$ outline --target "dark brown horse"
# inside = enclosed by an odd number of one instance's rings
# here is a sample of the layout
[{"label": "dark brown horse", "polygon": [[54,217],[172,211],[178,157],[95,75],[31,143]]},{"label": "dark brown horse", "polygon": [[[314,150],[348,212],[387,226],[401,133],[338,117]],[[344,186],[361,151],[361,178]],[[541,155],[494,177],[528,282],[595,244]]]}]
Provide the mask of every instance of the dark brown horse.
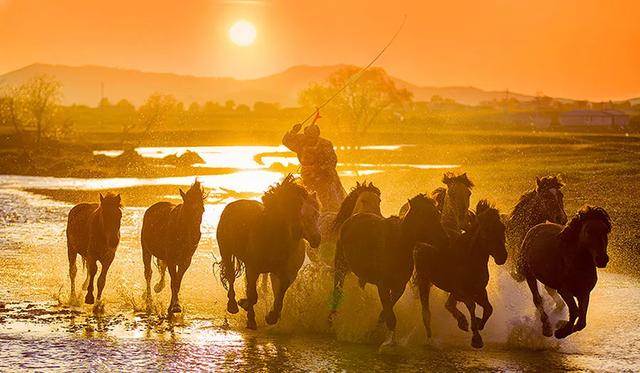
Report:
[{"label": "dark brown horse", "polygon": [[522,245],[523,260],[518,263],[518,270],[525,278],[533,296],[533,301],[540,314],[543,327],[543,335],[551,337],[552,331],[551,326],[538,291],[537,281],[558,291],[569,308],[569,321],[555,331],[556,338],[563,338],[586,327],[586,317],[590,294],[597,282],[597,268],[605,268],[609,260],[607,253],[608,235],[611,230],[611,221],[606,211],[599,207],[584,206],[565,226],[552,223],[544,223],[535,226],[527,233]]},{"label": "dark brown horse", "polygon": [[[254,307],[258,300],[256,285],[259,274],[270,273],[274,295],[273,307],[266,317],[267,324],[273,325],[279,320],[286,291],[295,279],[304,259],[304,238],[314,249],[319,246],[321,238],[319,227],[319,216],[320,204],[315,193],[308,193],[304,187],[296,183],[292,176],[288,175],[281,183],[270,188],[262,197],[262,203],[252,200],[239,200],[229,203],[222,212],[217,230],[217,239],[221,256],[221,281],[228,292],[227,311],[233,314],[238,313],[238,304],[247,312],[247,329],[257,329]],[[235,279],[241,275],[244,266],[246,274],[246,297],[236,302],[234,285]]]},{"label": "dark brown horse", "polygon": [[[564,225],[567,221],[567,216],[564,209],[563,194],[561,190],[564,185],[557,176],[549,176],[541,178],[536,178],[536,185],[534,189],[523,194],[510,215],[506,224],[506,239],[511,265],[511,276],[518,281],[524,281],[523,275],[518,273],[516,263],[522,259],[520,248],[523,240],[527,232],[533,227],[538,224],[549,222]],[[564,307],[564,303],[555,290],[546,286],[547,293],[552,296],[556,304],[556,309],[560,310]]]},{"label": "dark brown horse", "polygon": [[152,274],[151,260],[152,256],[158,259],[158,266],[161,273],[161,280],[154,290],[160,292],[164,284],[164,270],[168,268],[171,280],[171,299],[168,309],[168,314],[178,313],[182,311],[179,301],[178,295],[183,277],[190,264],[201,237],[200,227],[204,210],[205,193],[197,179],[186,193],[180,189],[180,194],[184,203],[158,202],[147,209],[144,215],[141,236],[141,242],[146,284],[146,296],[149,301],[152,293],[150,285]]},{"label": "dark brown horse", "polygon": [[69,267],[69,273],[71,284],[71,300],[75,299],[75,279],[77,271],[76,263],[77,255],[80,254],[82,259],[87,265],[87,293],[85,299],[85,304],[94,304],[93,285],[95,276],[97,272],[97,262],[101,262],[101,270],[97,286],[97,298],[96,311],[101,307],[101,297],[105,285],[107,272],[114,258],[120,238],[120,227],[122,215],[121,206],[121,196],[107,192],[106,196],[100,195],[100,204],[81,203],[75,206],[69,212],[66,232],[67,240]]},{"label": "dark brown horse", "polygon": [[337,244],[335,260],[334,298],[331,310],[330,321],[334,316],[341,298],[344,279],[348,272],[353,272],[358,278],[361,286],[370,283],[376,285],[383,308],[379,319],[385,322],[390,335],[382,345],[395,343],[396,317],[392,308],[402,295],[413,271],[413,249],[417,242],[428,242],[438,246],[445,246],[448,238],[439,221],[441,217],[433,200],[421,194],[409,200],[409,209],[403,218],[395,217],[384,218],[379,215],[370,213],[359,213],[346,220],[342,226]]},{"label": "dark brown horse", "polygon": [[[475,221],[472,227],[458,238],[451,238],[449,247],[421,243],[417,245],[414,251],[416,278],[420,292],[423,321],[428,337],[431,338],[429,299],[430,288],[432,284],[450,294],[445,307],[456,319],[461,330],[468,331],[468,323],[464,315],[456,307],[458,301],[464,302],[468,309],[470,316],[473,335],[471,345],[476,348],[482,348],[483,342],[479,330],[483,329],[493,310],[486,291],[489,278],[488,263],[489,256],[493,256],[495,262],[499,265],[504,264],[507,258],[507,252],[505,248],[505,227],[501,221],[498,210],[490,205],[485,199],[477,203]],[[483,308],[483,316],[481,320],[475,316],[475,309],[476,303]]]}]

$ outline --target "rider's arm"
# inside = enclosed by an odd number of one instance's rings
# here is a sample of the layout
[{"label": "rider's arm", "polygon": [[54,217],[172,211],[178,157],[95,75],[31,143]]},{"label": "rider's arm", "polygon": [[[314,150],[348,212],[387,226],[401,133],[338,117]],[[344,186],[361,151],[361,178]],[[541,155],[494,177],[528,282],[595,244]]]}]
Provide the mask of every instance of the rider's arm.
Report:
[{"label": "rider's arm", "polygon": [[300,129],[295,126],[291,130],[286,133],[285,134],[282,139],[282,144],[291,150],[297,153],[302,150],[303,134],[298,133]]}]

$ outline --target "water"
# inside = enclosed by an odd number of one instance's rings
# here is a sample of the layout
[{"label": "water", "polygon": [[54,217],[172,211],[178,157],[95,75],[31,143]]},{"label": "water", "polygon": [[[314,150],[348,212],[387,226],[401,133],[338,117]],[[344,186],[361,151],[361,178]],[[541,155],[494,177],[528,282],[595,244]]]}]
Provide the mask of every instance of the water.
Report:
[{"label": "water", "polygon": [[[543,337],[526,285],[514,283],[502,268],[491,267],[492,277],[489,289],[495,312],[483,333],[485,348],[479,351],[469,347],[470,334],[458,330],[452,318],[443,308],[444,294],[434,289],[432,301],[434,339],[426,345],[417,301],[409,289],[397,305],[399,347],[378,350],[385,332],[375,325],[380,305],[373,287],[360,290],[352,276],[347,279],[344,302],[332,328],[326,322],[332,275],[322,270],[306,266],[287,295],[281,322],[275,326],[267,326],[263,319],[272,299],[270,293],[261,291],[257,310],[259,331],[251,332],[244,329],[244,314],[229,316],[224,311],[226,296],[213,271],[213,262],[218,253],[214,232],[224,202],[207,204],[203,225],[203,239],[183,282],[181,295],[184,317],[170,321],[166,319],[165,311],[169,298],[168,289],[155,296],[152,314],[146,314],[143,299],[144,279],[138,239],[144,207],[126,207],[123,214],[122,241],[107,280],[104,315],[94,316],[89,306],[69,302],[66,251],[64,235],[66,216],[71,205],[26,192],[25,188],[104,189],[116,186],[163,185],[188,185],[194,177],[147,179],[66,179],[35,177],[0,176],[0,299],[6,306],[0,305],[0,370],[26,369],[31,370],[157,370],[218,369],[248,371],[304,371],[529,370],[567,370],[640,371],[640,289],[636,278],[601,271],[599,283],[592,295],[587,328],[563,341]],[[204,158],[208,166],[240,168],[239,172],[201,177],[206,187],[258,193],[283,175],[256,161],[256,154],[280,152],[276,147],[224,147],[215,147]],[[383,185],[383,213],[391,215],[413,189],[395,182],[405,169],[375,165],[379,173],[371,174],[377,184]],[[411,170],[412,178],[436,180],[441,169],[428,168]],[[363,176],[342,169],[343,180],[347,186]],[[140,150],[144,156],[160,156],[179,149]],[[373,152],[400,150],[400,146],[368,149]],[[553,314],[554,321],[567,317],[563,314]],[[78,287],[85,273],[79,271]]]}]

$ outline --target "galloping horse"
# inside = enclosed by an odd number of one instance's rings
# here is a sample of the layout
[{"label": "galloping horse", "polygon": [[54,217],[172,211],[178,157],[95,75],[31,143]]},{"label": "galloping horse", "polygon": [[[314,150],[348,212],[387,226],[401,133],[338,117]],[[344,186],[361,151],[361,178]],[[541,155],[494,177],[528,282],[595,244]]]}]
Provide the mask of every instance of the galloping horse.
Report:
[{"label": "galloping horse", "polygon": [[75,206],[69,212],[66,231],[69,263],[69,273],[71,284],[71,299],[75,299],[75,279],[77,271],[76,263],[77,255],[80,254],[83,261],[88,264],[87,279],[83,285],[83,290],[87,289],[85,304],[94,304],[93,285],[95,276],[97,272],[97,260],[101,263],[101,270],[97,286],[97,311],[101,305],[101,297],[105,285],[107,273],[114,258],[120,238],[120,228],[122,215],[121,206],[121,197],[108,192],[105,197],[100,193],[100,204],[81,203]]},{"label": "galloping horse", "polygon": [[545,223],[534,226],[526,235],[522,245],[523,260],[518,263],[518,270],[525,278],[533,296],[533,301],[540,315],[543,326],[543,335],[549,337],[552,333],[551,326],[538,291],[537,280],[553,289],[557,290],[569,308],[569,320],[554,332],[556,338],[564,338],[573,333],[585,328],[590,293],[597,283],[597,268],[605,268],[609,260],[607,253],[608,237],[612,227],[609,216],[605,210],[600,207],[585,206],[564,226],[553,223]]},{"label": "galloping horse", "polygon": [[335,260],[334,296],[330,319],[335,315],[342,292],[342,288],[346,274],[351,271],[357,276],[362,287],[367,283],[376,284],[383,309],[379,320],[385,321],[389,334],[383,345],[395,343],[396,317],[392,308],[402,295],[413,272],[413,249],[417,242],[427,242],[439,247],[446,245],[447,237],[439,221],[440,215],[434,201],[421,194],[409,200],[409,209],[402,218],[394,217],[384,218],[377,214],[367,213],[356,214],[347,219],[342,226],[337,244]]},{"label": "galloping horse", "polygon": [[184,274],[191,264],[192,257],[196,250],[201,237],[200,229],[206,196],[200,183],[196,180],[186,193],[180,189],[180,194],[184,203],[158,202],[147,209],[144,215],[141,236],[141,242],[146,284],[146,296],[149,301],[152,293],[150,285],[152,274],[151,260],[153,256],[157,258],[161,277],[160,281],[155,287],[155,292],[160,292],[164,286],[164,271],[168,268],[171,279],[171,299],[168,309],[168,315],[182,312],[178,296]]},{"label": "galloping horse", "polygon": [[[450,247],[446,247],[424,243],[418,244],[414,250],[414,257],[417,282],[419,287],[423,321],[428,338],[431,337],[429,300],[430,288],[432,284],[450,294],[445,306],[448,311],[457,319],[460,330],[468,331],[468,323],[465,317],[456,307],[458,301],[464,302],[468,309],[470,316],[473,335],[471,345],[476,348],[481,348],[484,344],[478,330],[482,330],[493,311],[486,290],[489,278],[488,265],[489,256],[493,256],[495,262],[499,265],[504,264],[507,258],[507,252],[505,248],[505,227],[501,221],[498,210],[490,205],[486,200],[481,200],[476,207],[476,220],[470,229],[462,234],[459,238],[450,240]],[[475,304],[480,305],[483,309],[483,316],[481,320],[475,316]]]},{"label": "galloping horse", "polygon": [[[335,253],[335,245],[340,228],[344,222],[351,216],[360,212],[368,212],[381,215],[380,206],[380,190],[372,183],[362,183],[356,182],[356,186],[352,188],[341,204],[338,212],[323,212],[320,216],[320,227],[322,238],[322,244],[320,248],[321,256],[325,257],[329,254],[332,261]],[[331,246],[330,250],[323,250],[326,246]],[[325,252],[330,251],[330,253]]]},{"label": "galloping horse", "polygon": [[[520,250],[522,242],[527,232],[533,227],[538,224],[549,222],[564,225],[567,221],[567,216],[564,209],[563,194],[561,190],[564,185],[557,176],[549,176],[541,178],[536,177],[536,188],[525,193],[521,196],[519,201],[514,208],[507,221],[506,239],[511,265],[511,274],[514,279],[518,281],[523,281],[524,277],[516,271],[517,262],[523,259]],[[556,304],[556,309],[559,310],[564,307],[564,303],[555,290],[546,286],[547,291],[554,300]]]},{"label": "galloping horse", "polygon": [[[469,211],[471,191],[474,184],[468,177],[466,173],[459,175],[449,172],[443,175],[442,181],[448,188],[441,187],[437,188],[431,193],[431,197],[435,200],[438,209],[441,213],[441,220],[449,235],[458,235],[470,225],[473,217],[473,213]],[[408,209],[408,204],[405,203],[400,210],[399,216],[403,216]]]},{"label": "galloping horse", "polygon": [[[221,281],[228,293],[227,311],[233,314],[238,313],[238,304],[247,312],[247,329],[257,329],[254,307],[258,299],[256,284],[259,274],[270,273],[274,297],[273,307],[266,317],[267,324],[273,325],[279,320],[286,291],[295,279],[304,259],[304,237],[314,249],[319,246],[321,237],[318,224],[320,204],[315,193],[308,193],[306,189],[296,183],[292,175],[288,175],[281,183],[270,188],[262,197],[262,203],[251,200],[239,200],[229,203],[222,212],[217,230],[217,239],[221,256]],[[244,266],[246,274],[246,297],[236,302],[234,286],[235,279],[241,275]]]}]

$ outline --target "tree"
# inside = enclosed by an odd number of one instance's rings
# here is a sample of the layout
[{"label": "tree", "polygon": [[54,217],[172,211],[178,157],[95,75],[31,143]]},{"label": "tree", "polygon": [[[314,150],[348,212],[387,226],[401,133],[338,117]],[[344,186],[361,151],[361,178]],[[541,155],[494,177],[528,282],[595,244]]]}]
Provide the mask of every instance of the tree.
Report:
[{"label": "tree", "polygon": [[36,144],[40,144],[41,139],[45,135],[46,125],[50,123],[51,119],[61,100],[61,83],[53,77],[46,75],[41,75],[33,78],[26,82],[21,88],[23,92],[25,100],[25,106],[32,122],[36,129]]},{"label": "tree", "polygon": [[352,82],[348,87],[331,101],[323,110],[323,115],[336,125],[340,125],[341,122],[346,122],[347,126],[354,137],[362,135],[392,108],[398,108],[411,102],[412,94],[406,89],[397,88],[391,77],[382,68],[375,68],[365,71],[358,81],[353,82],[352,77],[359,72],[361,68],[350,66],[338,70],[329,76],[324,83],[313,85],[300,93],[299,100],[301,105],[311,110],[324,102],[348,82]]},{"label": "tree", "polygon": [[166,125],[171,115],[176,112],[177,104],[177,100],[171,95],[164,95],[156,93],[150,96],[143,105],[139,107],[138,112],[139,124],[143,132],[143,138],[147,138],[154,131],[161,127]]},{"label": "tree", "polygon": [[24,106],[24,99],[23,90],[17,87],[7,87],[0,95],[0,126],[5,126],[12,127],[16,135],[22,135],[25,119]]}]

